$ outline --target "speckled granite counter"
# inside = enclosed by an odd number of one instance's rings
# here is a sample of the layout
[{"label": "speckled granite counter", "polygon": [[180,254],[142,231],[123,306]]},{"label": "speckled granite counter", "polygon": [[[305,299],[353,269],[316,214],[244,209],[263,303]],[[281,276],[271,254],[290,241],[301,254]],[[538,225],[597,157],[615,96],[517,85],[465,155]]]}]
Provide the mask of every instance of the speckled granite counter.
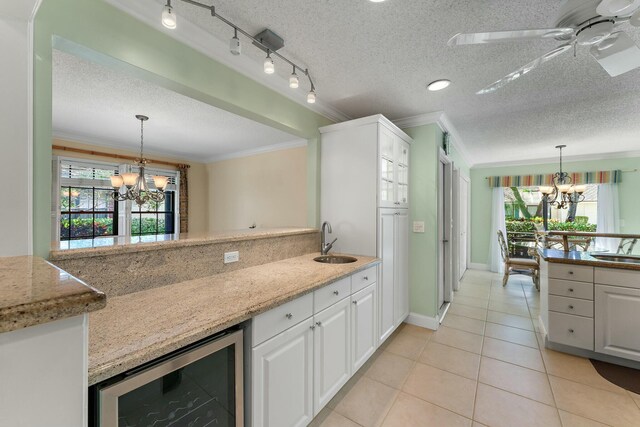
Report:
[{"label": "speckled granite counter", "polygon": [[358,256],[358,262],[347,264],[322,264],[312,260],[319,253],[314,253],[242,269],[111,298],[106,309],[90,314],[89,331],[89,385],[94,384],[197,341],[248,319],[254,316],[378,262],[377,258]]},{"label": "speckled granite counter", "polygon": [[[635,270],[640,270],[640,258],[638,258],[639,263],[619,262],[594,258],[589,252],[575,251],[565,252],[561,250],[551,249],[539,249],[538,251],[541,257],[546,261],[551,263],[574,264],[583,265],[606,268],[611,268]],[[609,254],[610,255],[615,256],[615,254]],[[603,254],[605,256],[608,254]]]},{"label": "speckled granite counter", "polygon": [[62,319],[101,309],[106,305],[106,299],[105,294],[85,284],[41,258],[28,256],[18,257],[0,257],[0,332],[5,332]]}]

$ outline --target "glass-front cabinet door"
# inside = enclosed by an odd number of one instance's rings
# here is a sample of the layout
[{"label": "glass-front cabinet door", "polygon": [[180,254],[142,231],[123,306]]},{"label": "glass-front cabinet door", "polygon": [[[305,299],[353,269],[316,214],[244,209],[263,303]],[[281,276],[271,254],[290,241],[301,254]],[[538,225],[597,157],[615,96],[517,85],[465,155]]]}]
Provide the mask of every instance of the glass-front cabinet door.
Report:
[{"label": "glass-front cabinet door", "polygon": [[400,207],[404,207],[408,206],[409,198],[409,144],[396,136],[396,142],[395,146],[396,154],[396,169],[397,173],[396,182],[397,183],[396,190],[396,198],[395,200]]},{"label": "glass-front cabinet door", "polygon": [[379,143],[380,161],[379,206],[384,207],[392,207],[396,206],[395,187],[396,172],[395,163],[395,136],[383,126],[379,126]]}]

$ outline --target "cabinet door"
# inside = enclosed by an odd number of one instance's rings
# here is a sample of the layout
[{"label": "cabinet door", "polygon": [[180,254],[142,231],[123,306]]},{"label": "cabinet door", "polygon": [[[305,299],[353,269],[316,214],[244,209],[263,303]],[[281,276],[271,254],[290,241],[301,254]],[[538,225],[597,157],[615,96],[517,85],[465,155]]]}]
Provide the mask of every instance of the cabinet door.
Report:
[{"label": "cabinet door", "polygon": [[407,207],[409,202],[409,155],[410,145],[399,137],[395,137],[395,157],[396,173],[395,184],[396,182],[395,191],[395,205],[399,207]]},{"label": "cabinet door", "polygon": [[315,325],[314,334],[314,415],[317,415],[326,404],[350,378],[351,372],[351,361],[350,348],[351,344],[350,315],[350,297],[344,299],[324,310],[314,316]]},{"label": "cabinet door", "polygon": [[392,207],[396,206],[395,184],[396,172],[395,135],[384,126],[379,126],[379,160],[380,164],[379,179],[379,207]]},{"label": "cabinet door", "polygon": [[394,305],[395,257],[395,224],[398,210],[388,209],[380,209],[380,219],[379,242],[378,256],[382,259],[378,287],[378,313],[379,335],[380,342],[382,342],[393,332],[395,324]]},{"label": "cabinet door", "polygon": [[409,253],[409,218],[407,210],[401,210],[395,215],[394,252],[394,305],[395,327],[405,320],[409,313],[409,265],[408,261]]},{"label": "cabinet door", "polygon": [[255,347],[252,351],[252,413],[253,427],[300,427],[307,426],[313,418],[313,318],[310,318]]},{"label": "cabinet door", "polygon": [[351,308],[352,352],[352,372],[355,373],[368,359],[375,352],[377,345],[377,339],[376,316],[377,307],[376,294],[376,285],[375,283],[351,296],[351,300],[352,304]]},{"label": "cabinet door", "polygon": [[640,335],[637,330],[640,323],[640,289],[613,286],[595,285],[595,351],[628,359],[640,361]]}]

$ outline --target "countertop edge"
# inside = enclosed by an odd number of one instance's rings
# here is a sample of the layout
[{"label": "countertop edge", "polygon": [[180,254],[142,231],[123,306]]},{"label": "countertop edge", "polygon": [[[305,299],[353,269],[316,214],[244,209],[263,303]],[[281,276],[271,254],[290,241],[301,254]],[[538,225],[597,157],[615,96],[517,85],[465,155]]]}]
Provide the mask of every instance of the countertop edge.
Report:
[{"label": "countertop edge", "polygon": [[259,307],[253,307],[246,311],[239,312],[238,316],[232,316],[213,323],[213,326],[197,332],[178,335],[171,340],[160,345],[151,345],[127,355],[126,359],[122,358],[111,363],[106,363],[89,367],[88,378],[88,385],[92,386],[102,381],[113,377],[131,368],[126,369],[116,373],[111,372],[124,364],[138,366],[154,360],[159,357],[154,353],[161,352],[165,355],[219,332],[239,324],[256,316],[309,293],[370,267],[380,264],[381,260],[377,258],[349,271],[318,283],[313,283],[301,290],[283,295],[267,301]]},{"label": "countertop edge", "polygon": [[604,268],[620,269],[640,271],[640,264],[626,263],[592,259],[582,259],[568,258],[546,255],[544,251],[539,250],[540,257],[545,261],[550,263],[567,264],[590,266]]}]

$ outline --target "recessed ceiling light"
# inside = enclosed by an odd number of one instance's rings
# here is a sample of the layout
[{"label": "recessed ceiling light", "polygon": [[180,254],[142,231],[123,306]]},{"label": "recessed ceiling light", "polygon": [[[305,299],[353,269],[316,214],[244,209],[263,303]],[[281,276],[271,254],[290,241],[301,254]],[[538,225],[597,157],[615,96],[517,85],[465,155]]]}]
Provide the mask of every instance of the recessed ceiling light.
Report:
[{"label": "recessed ceiling light", "polygon": [[430,91],[438,91],[444,89],[450,85],[452,81],[445,79],[441,79],[432,82],[427,85],[427,89]]},{"label": "recessed ceiling light", "polygon": [[376,3],[386,1],[384,0],[370,0],[368,1]]}]

